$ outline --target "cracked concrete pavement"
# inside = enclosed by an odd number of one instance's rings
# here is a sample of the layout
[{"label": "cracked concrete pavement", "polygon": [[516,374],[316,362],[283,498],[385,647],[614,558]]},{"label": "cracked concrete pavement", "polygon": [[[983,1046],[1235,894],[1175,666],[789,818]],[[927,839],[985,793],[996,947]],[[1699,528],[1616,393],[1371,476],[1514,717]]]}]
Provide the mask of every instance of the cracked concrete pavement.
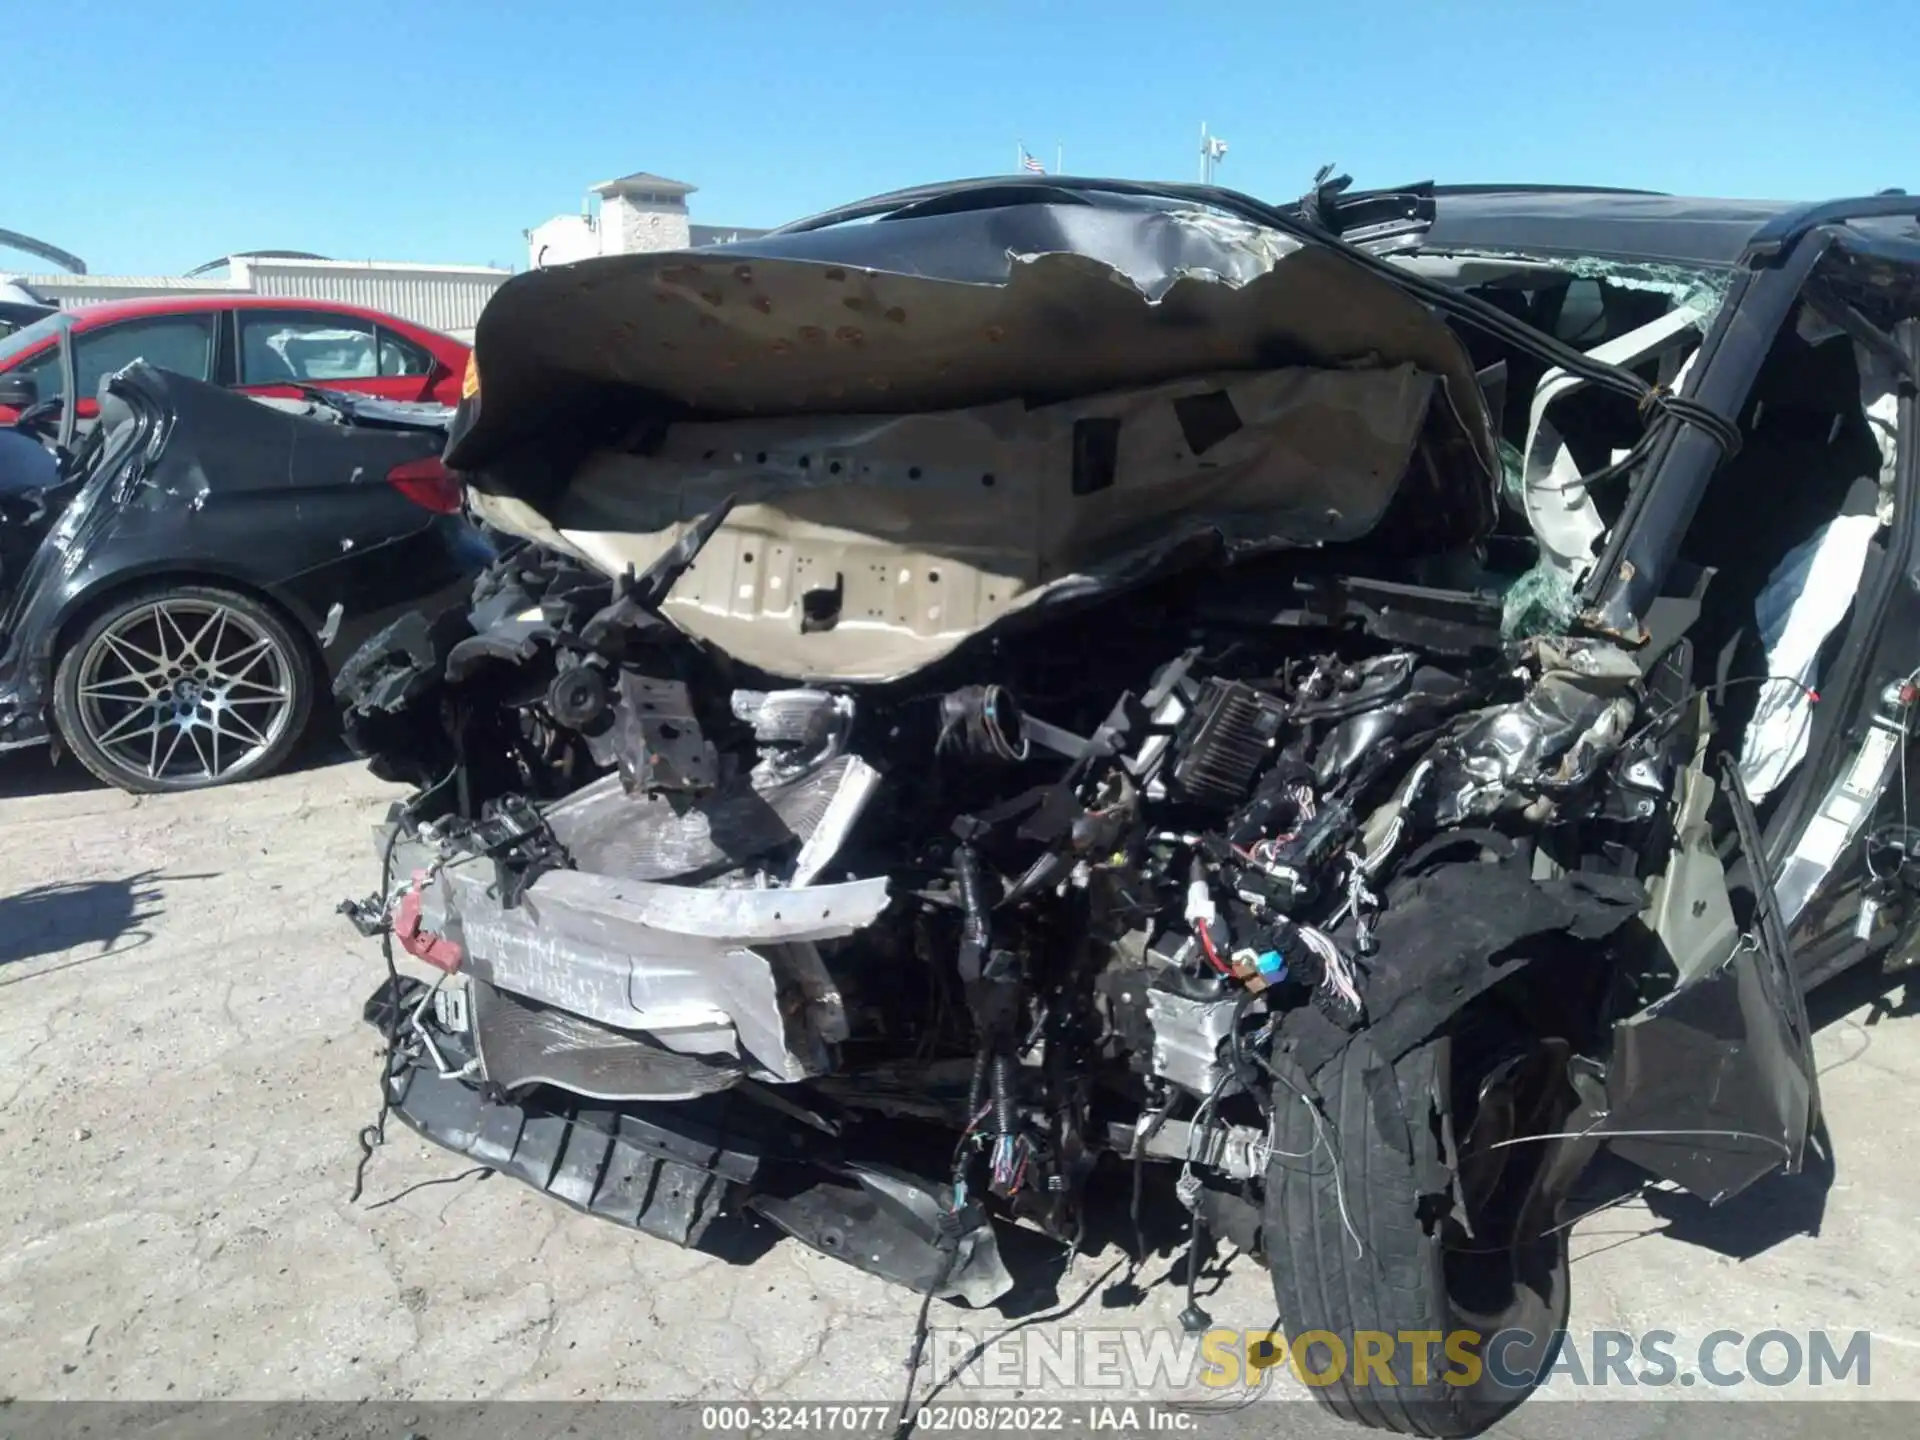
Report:
[{"label": "cracked concrete pavement", "polygon": [[[370,826],[396,791],[340,760],[225,791],[138,799],[103,789],[33,753],[0,758],[0,1328],[0,1394],[24,1399],[399,1398],[894,1399],[917,1299],[783,1239],[749,1259],[687,1252],[566,1210],[507,1179],[476,1174],[396,1124],[371,1164],[362,1202],[349,1204],[359,1129],[373,1117],[378,1041],[358,1015],[381,970],[377,953],[333,909],[373,880]],[[1696,1339],[1715,1329],[1874,1331],[1871,1395],[1920,1399],[1920,1302],[1908,1277],[1916,1205],[1911,1156],[1920,1150],[1920,1019],[1899,986],[1855,976],[1814,999],[1836,1173],[1825,1196],[1817,1178],[1779,1179],[1719,1212],[1654,1194],[1585,1218],[1573,1234],[1575,1330],[1665,1328]],[[1274,1321],[1265,1272],[1237,1256],[1205,1304],[1218,1324],[1259,1328]],[[1177,1331],[1178,1285],[1158,1283],[1138,1310],[1104,1309],[1097,1293],[1050,1327],[1139,1325]],[[1120,1258],[1112,1247],[1078,1259],[1056,1285],[1055,1308],[1076,1300]],[[986,1334],[1004,1320],[939,1306],[935,1322]],[[1538,1401],[1501,1427],[1534,1434],[1544,1422]],[[1142,1278],[1165,1276],[1178,1252],[1159,1256]]]}]

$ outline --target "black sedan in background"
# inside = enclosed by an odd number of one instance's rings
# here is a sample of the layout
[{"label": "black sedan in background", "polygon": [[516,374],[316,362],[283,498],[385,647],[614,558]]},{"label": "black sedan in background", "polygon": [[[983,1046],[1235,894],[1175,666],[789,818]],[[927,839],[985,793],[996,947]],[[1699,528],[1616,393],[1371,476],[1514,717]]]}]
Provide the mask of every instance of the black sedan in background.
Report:
[{"label": "black sedan in background", "polygon": [[440,463],[448,410],[313,390],[304,401],[252,399],[136,362],[102,386],[100,421],[77,440],[74,422],[28,413],[16,430],[0,431],[0,751],[51,742],[110,784],[135,792],[190,790],[270,773],[299,743],[334,670],[368,637],[402,613],[464,601],[491,549],[463,516],[461,488]]}]

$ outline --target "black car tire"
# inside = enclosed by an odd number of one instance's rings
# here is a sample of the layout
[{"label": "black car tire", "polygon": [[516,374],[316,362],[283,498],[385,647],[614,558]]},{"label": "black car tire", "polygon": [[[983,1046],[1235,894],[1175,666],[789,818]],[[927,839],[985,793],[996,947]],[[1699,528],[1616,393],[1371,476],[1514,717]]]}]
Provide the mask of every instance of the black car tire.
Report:
[{"label": "black car tire", "polygon": [[[268,775],[283,765],[308,728],[317,681],[309,650],[276,610],[247,594],[215,586],[173,583],[120,595],[94,616],[58,659],[53,688],[54,717],[61,741],[90,773],[108,784],[135,794],[189,791]],[[123,683],[128,697],[153,680],[87,682],[100,662],[89,658],[131,650],[151,660],[151,648],[124,641],[117,652],[107,638],[152,612],[157,626],[161,610],[168,616],[207,620],[224,613],[223,636],[230,631],[242,639],[234,670],[253,657],[247,678],[227,677],[233,694],[248,694],[246,716],[230,706],[222,735],[244,728],[241,756],[230,763],[220,756],[219,736],[209,734],[206,701],[189,697],[150,700],[152,729],[145,729],[130,702],[103,722],[99,705],[88,705],[89,693]],[[153,755],[170,746],[169,759],[181,756],[180,744],[191,743],[200,761],[207,761],[209,741],[213,760],[199,769],[137,765],[114,729],[129,723],[136,737],[159,733]],[[193,684],[196,667],[204,678],[209,667],[186,665],[152,677],[172,686]],[[284,692],[278,704],[253,696],[272,690]],[[199,715],[198,728],[181,724],[181,715]]]},{"label": "black car tire", "polygon": [[[1450,1038],[1442,1036],[1387,1066],[1368,1043],[1355,1043],[1316,1077],[1321,1117],[1299,1096],[1277,1092],[1278,1122],[1267,1180],[1263,1240],[1283,1327],[1295,1348],[1314,1330],[1338,1336],[1344,1355],[1317,1339],[1304,1345],[1306,1369],[1332,1382],[1310,1387],[1315,1397],[1342,1417],[1370,1427],[1421,1436],[1476,1435],[1526,1398],[1532,1385],[1511,1383],[1515,1374],[1543,1374],[1567,1314],[1568,1266],[1565,1229],[1527,1238],[1464,1232],[1458,1218],[1459,1194],[1447,1156],[1448,1137],[1464,1134]],[[1464,1347],[1481,1362],[1478,1381],[1459,1385],[1442,1377],[1470,1375],[1438,1342],[1430,1346],[1425,1384],[1413,1384],[1412,1351],[1399,1337],[1409,1331],[1453,1337],[1464,1330],[1479,1334],[1480,1345]],[[1356,1384],[1356,1336],[1371,1331],[1391,1340],[1391,1385],[1374,1369]],[[1475,1262],[1501,1246],[1510,1252],[1492,1263],[1526,1280],[1465,1288],[1457,1268],[1463,1256]],[[1502,1344],[1498,1367],[1489,1363],[1484,1344],[1505,1329],[1526,1331],[1534,1342]]]}]

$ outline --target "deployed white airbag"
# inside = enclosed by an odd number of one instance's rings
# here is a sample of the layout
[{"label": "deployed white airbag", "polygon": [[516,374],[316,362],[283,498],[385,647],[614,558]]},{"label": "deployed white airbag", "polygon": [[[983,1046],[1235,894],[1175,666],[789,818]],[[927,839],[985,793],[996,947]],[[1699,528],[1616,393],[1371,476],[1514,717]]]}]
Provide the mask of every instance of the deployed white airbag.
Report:
[{"label": "deployed white airbag", "polygon": [[1819,651],[1850,608],[1863,571],[1868,547],[1881,525],[1876,514],[1838,516],[1783,558],[1755,601],[1755,613],[1766,654],[1766,681],[1743,740],[1740,772],[1751,797],[1757,804],[1778,787],[1806,754]]}]

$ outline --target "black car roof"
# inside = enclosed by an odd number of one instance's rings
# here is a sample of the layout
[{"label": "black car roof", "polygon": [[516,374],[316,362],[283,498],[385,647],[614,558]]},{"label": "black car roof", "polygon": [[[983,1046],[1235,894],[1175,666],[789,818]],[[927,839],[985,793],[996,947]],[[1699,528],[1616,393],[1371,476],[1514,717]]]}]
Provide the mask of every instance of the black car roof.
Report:
[{"label": "black car roof", "polygon": [[[1350,242],[1376,250],[1615,259],[1630,263],[1722,268],[1779,255],[1812,229],[1827,228],[1847,251],[1920,267],[1920,198],[1897,192],[1821,201],[1690,197],[1643,190],[1555,184],[1437,184],[1427,182],[1344,193],[1334,183],[1279,209],[1315,227],[1328,224]],[[1165,208],[1208,203],[1209,186],[1026,175],[977,178],[892,192],[783,226],[765,238],[778,250],[795,241],[810,252],[815,233],[861,219],[895,219],[967,210],[1016,212],[1016,202],[1093,204],[1102,208]]]},{"label": "black car roof", "polygon": [[1421,250],[1604,256],[1644,262],[1715,266],[1733,266],[1758,244],[1808,218],[1832,219],[1879,246],[1913,247],[1920,255],[1920,230],[1911,214],[1860,217],[1860,210],[1904,207],[1920,212],[1920,197],[1880,196],[1814,205],[1801,201],[1685,197],[1655,192],[1572,187],[1475,185],[1432,187],[1434,218],[1418,244]]}]

